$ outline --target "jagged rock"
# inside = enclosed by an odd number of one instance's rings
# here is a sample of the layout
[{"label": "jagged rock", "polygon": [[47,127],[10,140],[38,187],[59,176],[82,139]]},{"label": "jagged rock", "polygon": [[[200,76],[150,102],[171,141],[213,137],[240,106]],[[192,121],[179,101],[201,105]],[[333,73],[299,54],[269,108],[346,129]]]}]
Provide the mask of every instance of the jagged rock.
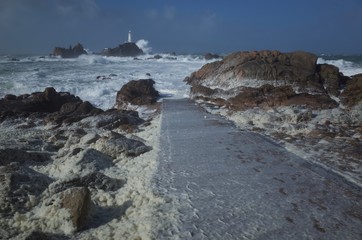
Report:
[{"label": "jagged rock", "polygon": [[28,152],[23,150],[17,149],[0,149],[0,166],[5,166],[14,162],[21,164],[39,165],[44,163],[50,160],[50,156],[48,154],[35,152]]},{"label": "jagged rock", "polygon": [[215,84],[216,85],[226,81],[235,80],[241,81],[245,79],[272,80],[280,80],[285,81],[290,80],[294,82],[317,81],[319,80],[316,74],[316,68],[317,56],[311,53],[303,52],[282,53],[278,51],[256,51],[252,52],[239,52],[228,55],[221,61],[214,62],[204,65],[201,69],[196,72],[192,73],[190,77],[185,80],[192,85],[197,85],[212,78]]},{"label": "jagged rock", "polygon": [[84,225],[89,214],[91,205],[90,190],[86,187],[75,187],[66,190],[62,192],[60,196],[61,200],[61,207],[68,210],[70,214],[71,221],[75,229],[78,230]]},{"label": "jagged rock", "polygon": [[220,56],[216,54],[208,53],[207,52],[204,56],[205,60],[209,60],[216,59],[220,58]]},{"label": "jagged rock", "polygon": [[142,79],[140,80],[133,80],[122,86],[121,90],[117,92],[116,103],[116,107],[119,109],[126,108],[129,104],[134,105],[146,105],[155,103],[159,97],[159,93],[155,90],[154,86],[155,82],[151,79]]},{"label": "jagged rock", "polygon": [[144,121],[144,120],[139,117],[138,112],[130,110],[118,110],[112,109],[114,110],[109,110],[103,113],[102,116],[98,122],[96,119],[96,126],[97,128],[101,128],[109,130],[120,128],[127,131],[132,132],[132,130],[135,130],[137,126],[145,122]]},{"label": "jagged rock", "polygon": [[[317,65],[317,58],[314,54],[303,52],[282,53],[278,51],[257,51],[252,52],[239,52],[231,54],[220,61],[210,63],[205,65],[184,80],[191,85],[191,97],[221,103],[225,102],[225,105],[232,109],[238,110],[255,107],[264,107],[264,108],[295,104],[300,105],[306,105],[313,108],[333,108],[339,105],[330,96],[338,96],[341,89],[346,79],[336,68],[330,65]],[[224,102],[219,100],[224,98]]]},{"label": "jagged rock", "polygon": [[38,203],[39,196],[48,186],[52,181],[50,178],[31,169],[27,167],[19,165],[18,163],[13,163],[6,166],[0,167],[0,216],[4,217],[13,215],[16,211],[17,212],[23,213],[30,210],[34,206]]},{"label": "jagged rock", "polygon": [[77,43],[72,49],[71,45],[68,49],[60,47],[55,47],[52,54],[54,56],[60,56],[63,58],[75,58],[83,54],[87,54],[83,47],[80,43]]},{"label": "jagged rock", "polygon": [[21,117],[25,118],[30,115],[34,117],[44,118],[46,122],[52,122],[58,124],[75,122],[92,115],[96,115],[102,113],[103,111],[93,106],[87,101],[83,102],[80,98],[65,92],[56,92],[55,88],[50,87],[44,90],[44,92],[38,92],[27,95],[23,95],[16,97],[6,98],[0,99],[0,120],[3,121],[10,117]]},{"label": "jagged rock", "polygon": [[145,54],[144,53],[136,44],[131,42],[127,42],[127,43],[122,44],[115,48],[107,48],[103,50],[101,54],[105,56],[110,56],[129,57],[133,57],[141,55]]},{"label": "jagged rock", "polygon": [[248,108],[258,107],[262,107],[267,108],[285,105],[306,105],[312,108],[333,108],[338,105],[335,101],[324,95],[297,94],[293,90],[291,86],[274,87],[270,85],[264,85],[259,88],[245,88],[236,96],[229,99],[228,104],[229,107],[235,110],[244,110]]},{"label": "jagged rock", "polygon": [[347,78],[341,73],[339,71],[338,67],[332,65],[326,64],[321,64],[319,65],[318,66],[318,72],[320,76],[320,78],[328,94],[334,96],[338,96],[340,92],[342,85],[346,84]]},{"label": "jagged rock", "polygon": [[55,88],[50,87],[45,89],[44,92],[36,92],[29,95],[23,95],[16,97],[16,99],[9,100],[7,99],[0,99],[0,112],[10,111],[13,112],[43,112],[50,113],[54,112],[59,111],[62,105],[68,102],[82,102],[79,98],[64,92],[56,92]]},{"label": "jagged rock", "polygon": [[[110,167],[114,165],[112,159],[107,155],[105,155],[109,153],[105,152],[102,152],[92,148],[88,148],[80,153],[79,160],[76,162],[75,167],[79,168],[81,170],[86,170],[90,172],[94,172]],[[71,159],[68,161],[72,161]],[[100,141],[99,139],[97,142]]]},{"label": "jagged rock", "polygon": [[345,90],[344,90],[340,96],[343,104],[347,106],[348,107],[352,107],[358,105],[362,105],[362,74],[353,75],[351,80],[347,81]]},{"label": "jagged rock", "polygon": [[51,190],[53,194],[64,191],[64,190],[75,187],[85,187],[90,188],[101,189],[105,191],[115,191],[122,187],[125,183],[125,180],[111,178],[99,172],[95,172],[86,175],[82,177],[76,177],[72,179],[61,182],[52,187]]},{"label": "jagged rock", "polygon": [[124,154],[128,156],[137,156],[151,150],[151,148],[147,146],[142,142],[137,140],[131,139],[128,138],[120,134],[118,134],[113,132],[112,131],[111,136],[102,138],[97,141],[96,144],[96,149],[110,156],[114,159],[118,157],[122,154]]}]

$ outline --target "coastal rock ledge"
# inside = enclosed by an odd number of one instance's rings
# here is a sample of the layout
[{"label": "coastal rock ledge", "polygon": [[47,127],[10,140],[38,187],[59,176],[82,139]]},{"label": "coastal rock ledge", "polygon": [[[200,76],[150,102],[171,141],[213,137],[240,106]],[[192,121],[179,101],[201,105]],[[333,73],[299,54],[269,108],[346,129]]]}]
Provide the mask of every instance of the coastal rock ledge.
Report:
[{"label": "coastal rock ledge", "polygon": [[211,112],[220,114],[233,121],[236,125],[244,130],[255,131],[269,136],[292,152],[310,161],[323,165],[362,187],[361,151],[362,145],[362,73],[350,77],[344,76],[335,65],[323,64],[318,64],[316,55],[306,52],[298,52],[284,53],[266,50],[264,51],[240,52],[233,53],[227,56],[223,60],[208,63],[184,80],[192,87],[190,96]]},{"label": "coastal rock ledge", "polygon": [[[184,80],[191,85],[191,97],[195,99],[200,99],[210,101],[218,105],[222,105],[235,110],[241,110],[253,107],[261,107],[266,108],[270,107],[294,105],[306,105],[312,108],[321,108],[323,109],[334,108],[338,106],[336,99],[340,97],[341,103],[349,107],[361,103],[361,97],[360,99],[346,97],[350,95],[357,96],[348,92],[356,90],[349,85],[360,85],[360,81],[358,76],[350,78],[343,75],[336,66],[325,64],[317,64],[317,56],[311,53],[305,52],[300,52],[282,53],[278,51],[266,51],[238,52],[228,55],[222,60],[206,64],[202,68],[195,72]],[[342,95],[342,90],[345,90]]]},{"label": "coastal rock ledge", "polygon": [[70,46],[68,49],[61,47],[55,47],[52,54],[54,56],[59,56],[63,58],[74,58],[78,57],[83,54],[88,54],[80,43],[77,43],[74,47]]}]

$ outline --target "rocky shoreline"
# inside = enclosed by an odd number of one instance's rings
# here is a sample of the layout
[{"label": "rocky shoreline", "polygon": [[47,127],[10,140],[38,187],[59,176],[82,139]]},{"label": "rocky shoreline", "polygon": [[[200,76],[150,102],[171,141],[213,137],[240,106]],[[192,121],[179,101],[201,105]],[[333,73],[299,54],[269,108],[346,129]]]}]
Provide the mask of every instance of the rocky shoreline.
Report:
[{"label": "rocky shoreline", "polygon": [[[114,107],[105,111],[67,92],[57,92],[52,86],[43,91],[18,96],[6,95],[0,102],[0,239],[125,239],[148,238],[156,234],[157,229],[152,210],[168,201],[153,193],[150,180],[157,166],[157,154],[159,149],[160,119],[159,93],[154,88],[155,82],[151,79],[142,79],[125,84],[117,94]],[[191,87],[191,97],[212,113],[220,114],[233,121],[242,130],[249,130],[269,136],[279,144],[298,155],[325,167],[341,175],[358,186],[362,186],[361,150],[362,130],[362,74],[349,77],[343,76],[335,66],[317,63],[317,56],[306,52],[282,53],[277,51],[236,52],[219,61],[208,63],[185,79]],[[136,111],[142,108],[144,112]]]},{"label": "rocky shoreline", "polygon": [[191,97],[203,105],[211,112],[221,114],[234,121],[241,129],[255,131],[268,135],[291,151],[302,157],[332,170],[358,185],[362,186],[361,150],[362,130],[362,74],[349,77],[344,76],[336,66],[325,64],[317,64],[317,56],[311,53],[303,52],[282,53],[278,51],[239,52],[228,55],[223,60],[210,63],[205,65],[184,80],[191,86]]},{"label": "rocky shoreline", "polygon": [[[78,240],[97,236],[97,230],[103,228],[103,233],[114,234],[104,229],[121,223],[125,227],[117,232],[119,238],[135,238],[144,235],[149,236],[152,222],[146,220],[151,214],[152,205],[157,205],[161,200],[150,191],[149,182],[154,169],[157,149],[159,109],[157,102],[158,93],[153,87],[154,82],[150,80],[140,80],[136,88],[125,85],[126,90],[119,91],[117,104],[121,107],[104,111],[68,93],[57,92],[52,88],[48,88],[41,92],[20,96],[8,95],[0,101],[0,126],[1,130],[0,145],[0,239],[67,239],[76,236]],[[137,111],[125,109],[127,105],[137,108],[133,99],[138,99],[148,110],[147,118],[140,118]],[[145,218],[145,222],[139,222],[139,216]],[[136,226],[140,229],[136,232],[131,229]]]}]

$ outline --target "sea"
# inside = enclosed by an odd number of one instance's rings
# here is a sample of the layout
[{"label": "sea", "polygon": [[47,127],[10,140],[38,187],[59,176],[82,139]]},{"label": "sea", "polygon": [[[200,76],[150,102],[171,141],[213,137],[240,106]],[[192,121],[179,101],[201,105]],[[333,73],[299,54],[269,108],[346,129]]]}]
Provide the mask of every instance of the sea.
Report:
[{"label": "sea", "polygon": [[[111,108],[115,105],[115,101],[116,95],[123,85],[131,80],[151,78],[156,82],[155,88],[160,92],[162,97],[175,98],[183,98],[189,96],[189,88],[183,80],[193,72],[197,70],[210,61],[205,60],[202,55],[190,55],[158,54],[156,59],[154,54],[143,55],[136,58],[130,57],[109,57],[93,54],[88,54],[72,59],[63,59],[59,57],[46,56],[42,55],[16,55],[18,56],[4,55],[0,56],[0,98],[2,98],[7,94],[21,95],[41,91],[48,87],[53,87],[59,92],[68,92],[80,97],[84,101],[88,101],[97,107],[105,110]],[[321,55],[318,59],[318,63],[327,63],[337,66],[344,75],[351,76],[362,72],[362,55],[347,56],[337,55]]]}]

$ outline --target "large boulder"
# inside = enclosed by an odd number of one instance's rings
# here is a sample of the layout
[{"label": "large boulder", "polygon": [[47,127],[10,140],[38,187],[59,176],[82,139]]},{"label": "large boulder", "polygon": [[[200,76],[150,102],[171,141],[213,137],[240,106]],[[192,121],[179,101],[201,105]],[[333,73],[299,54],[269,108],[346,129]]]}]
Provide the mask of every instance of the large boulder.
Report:
[{"label": "large boulder", "polygon": [[353,75],[351,80],[347,81],[345,90],[341,93],[341,97],[342,103],[348,107],[352,107],[358,105],[362,105],[362,74]]},{"label": "large boulder", "polygon": [[341,73],[339,71],[338,67],[334,66],[335,65],[323,64],[319,64],[317,67],[321,82],[323,83],[325,89],[329,95],[334,96],[339,96],[340,92],[342,86],[346,84],[348,77],[346,77]]},{"label": "large boulder", "polygon": [[10,95],[13,97],[8,96],[0,100],[0,112],[12,111],[13,112],[43,112],[50,113],[54,112],[59,111],[63,104],[71,102],[75,102],[79,103],[82,102],[79,98],[75,96],[65,92],[56,92],[55,88],[50,87],[44,90],[44,92],[36,92],[29,95],[23,95],[17,96]]},{"label": "large boulder", "polygon": [[52,181],[48,176],[44,175],[33,170],[28,167],[20,165],[19,163],[12,163],[5,166],[0,166],[0,217],[6,217],[11,216],[15,214],[15,212],[24,213],[28,211],[38,204],[41,193],[47,188]]},{"label": "large boulder", "polygon": [[122,86],[121,90],[117,92],[116,103],[116,107],[119,109],[126,108],[129,104],[134,105],[147,105],[152,104],[156,102],[159,96],[158,92],[154,87],[155,82],[151,79],[142,79],[140,80],[133,80]]},{"label": "large boulder", "polygon": [[145,54],[144,53],[136,44],[131,42],[127,42],[127,43],[122,44],[115,48],[107,48],[103,50],[101,54],[105,56],[109,56],[128,57],[135,57],[141,55]]},{"label": "large boulder", "polygon": [[61,207],[65,209],[69,212],[71,222],[73,226],[76,231],[83,227],[86,221],[90,211],[91,203],[90,190],[86,187],[73,187],[75,188],[70,188],[66,190],[60,194],[61,203]]},{"label": "large boulder", "polygon": [[252,52],[238,52],[228,55],[222,60],[206,64],[199,70],[193,73],[184,80],[191,85],[191,97],[197,99],[201,99],[219,104],[223,104],[232,109],[238,110],[255,107],[262,107],[266,108],[284,105],[306,105],[313,108],[333,108],[339,105],[333,98],[334,96],[338,96],[344,84],[349,79],[339,72],[338,68],[328,64],[320,65],[317,64],[317,56],[307,52],[300,52],[282,53],[278,51],[254,51]]},{"label": "large boulder", "polygon": [[78,43],[73,47],[70,46],[68,49],[60,47],[55,47],[52,54],[54,56],[60,56],[63,58],[75,58],[83,54],[87,54],[83,47],[80,43]]},{"label": "large boulder", "polygon": [[54,88],[50,87],[44,90],[44,92],[35,92],[35,93],[17,96],[11,95],[7,95],[2,99],[0,99],[0,122],[10,117],[26,117],[30,116],[43,117],[46,122],[52,122],[56,124],[71,123],[82,119],[88,116],[98,114],[103,112],[102,110],[95,107],[87,101],[83,102],[80,98],[65,92],[57,92]]},{"label": "large boulder", "polygon": [[305,52],[282,53],[278,51],[254,51],[252,52],[239,52],[231,54],[226,57],[221,61],[210,63],[205,65],[198,71],[193,73],[186,81],[192,85],[193,85],[212,80],[215,85],[223,85],[228,86],[228,82],[232,82],[239,81],[240,83],[244,80],[254,79],[259,80],[266,80],[273,81],[275,80],[304,82],[310,80],[318,81],[318,76],[316,73],[316,67],[317,57],[313,54]]}]

